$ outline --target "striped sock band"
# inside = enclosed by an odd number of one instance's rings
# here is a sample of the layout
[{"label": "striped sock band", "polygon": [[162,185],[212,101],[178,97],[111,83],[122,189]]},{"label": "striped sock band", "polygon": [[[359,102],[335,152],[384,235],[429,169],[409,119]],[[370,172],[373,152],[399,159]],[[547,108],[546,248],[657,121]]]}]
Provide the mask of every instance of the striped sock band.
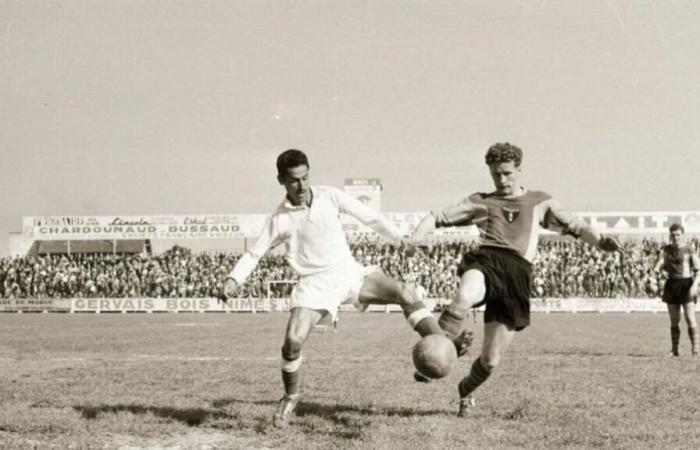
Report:
[{"label": "striped sock band", "polygon": [[422,337],[432,334],[444,334],[442,330],[438,325],[432,313],[425,305],[422,301],[416,301],[403,307],[403,312],[409,325]]},{"label": "striped sock band", "polygon": [[441,314],[438,321],[439,326],[444,330],[447,335],[453,338],[458,335],[463,330],[464,315],[457,312],[453,312],[447,307]]},{"label": "striped sock band", "polygon": [[480,356],[472,365],[469,375],[461,380],[458,387],[460,398],[464,398],[473,392],[477,388],[484,383],[491,373],[481,362]]},{"label": "striped sock band", "polygon": [[679,343],[681,332],[680,327],[678,326],[671,326],[670,330],[671,334],[672,351],[674,354],[678,354],[679,348]]}]

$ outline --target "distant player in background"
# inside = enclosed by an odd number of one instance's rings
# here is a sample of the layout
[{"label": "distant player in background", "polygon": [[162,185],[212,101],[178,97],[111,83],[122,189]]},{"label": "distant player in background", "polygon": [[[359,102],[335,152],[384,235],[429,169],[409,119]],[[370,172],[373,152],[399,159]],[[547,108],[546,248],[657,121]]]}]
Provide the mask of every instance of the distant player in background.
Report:
[{"label": "distant player in background", "polygon": [[421,220],[411,238],[414,244],[422,243],[425,237],[437,227],[476,225],[480,233],[480,249],[464,254],[458,270],[460,285],[457,295],[440,316],[439,323],[449,337],[463,332],[467,310],[485,303],[483,344],[481,354],[474,362],[469,373],[458,385],[460,400],[459,415],[464,416],[475,403],[472,394],[490,375],[497,366],[516,332],[524,329],[530,322],[530,301],[532,269],[532,260],[535,255],[539,228],[542,227],[575,237],[606,251],[622,250],[616,239],[601,236],[596,230],[574,218],[562,209],[560,203],[544,192],[525,189],[520,183],[522,152],[517,146],[506,143],[499,143],[490,147],[485,157],[496,191],[489,193],[476,193],[447,208],[436,210]]},{"label": "distant player in background", "polygon": [[549,313],[549,307],[547,299],[545,295],[545,282],[543,277],[538,275],[539,276],[534,276],[533,280],[534,290],[535,297],[540,300],[540,306],[545,312]]},{"label": "distant player in background", "polygon": [[672,344],[670,356],[679,356],[679,349],[681,313],[682,308],[687,326],[692,350],[692,356],[697,356],[700,350],[699,334],[695,314],[695,309],[700,281],[700,260],[690,247],[684,244],[684,227],[679,224],[672,224],[669,229],[669,237],[670,243],[664,246],[660,257],[655,267],[655,272],[663,271],[667,277],[661,300],[667,304],[670,320],[671,344]]},{"label": "distant player in background", "polygon": [[311,186],[309,179],[309,163],[306,155],[299,150],[291,149],[280,154],[277,160],[277,180],[285,189],[287,196],[267,220],[259,237],[253,247],[241,257],[225,281],[223,299],[233,297],[268,249],[284,242],[287,262],[301,277],[291,293],[291,311],[281,352],[282,360],[282,377],[285,393],[273,418],[274,426],[286,427],[298,400],[301,379],[302,347],[310,332],[324,315],[331,314],[334,322],[340,303],[354,302],[363,310],[370,304],[398,304],[412,328],[422,336],[444,333],[422,301],[422,296],[416,286],[400,282],[388,277],[375,267],[363,267],[352,257],[340,219],[340,213],[348,214],[396,244],[402,240],[401,231],[379,213],[341,190],[326,186]]}]

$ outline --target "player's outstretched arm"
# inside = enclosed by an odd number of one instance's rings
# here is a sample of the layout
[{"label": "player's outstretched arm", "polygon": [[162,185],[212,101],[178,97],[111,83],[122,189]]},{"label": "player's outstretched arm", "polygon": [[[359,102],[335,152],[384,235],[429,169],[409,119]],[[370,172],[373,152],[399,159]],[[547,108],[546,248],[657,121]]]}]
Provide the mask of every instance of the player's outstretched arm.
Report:
[{"label": "player's outstretched arm", "polygon": [[550,229],[558,229],[562,232],[580,239],[592,246],[604,251],[611,252],[617,251],[625,253],[624,247],[616,237],[602,234],[589,225],[573,217],[573,215],[562,208],[558,201],[550,201],[548,214],[545,218],[545,226]]},{"label": "player's outstretched arm", "polygon": [[487,208],[473,203],[467,198],[466,198],[457,203],[440,210],[433,211],[424,217],[419,223],[412,235],[410,240],[417,244],[422,244],[427,236],[437,228],[453,226],[464,226],[471,225],[478,216],[487,214]]},{"label": "player's outstretched arm", "polygon": [[416,246],[424,244],[426,237],[430,234],[436,229],[435,223],[435,219],[434,214],[430,213],[423,217],[416,227],[414,231],[408,239],[408,242],[412,245]]},{"label": "player's outstretched arm", "polygon": [[616,237],[602,234],[587,224],[581,223],[576,225],[577,230],[575,231],[580,239],[601,250],[608,252],[617,252],[626,253],[626,252],[622,244]]},{"label": "player's outstretched arm", "polygon": [[239,286],[243,284],[247,278],[257,265],[260,259],[267,251],[272,246],[279,242],[281,238],[280,232],[277,228],[275,220],[271,216],[266,219],[265,224],[258,238],[252,248],[242,255],[228,275],[224,283],[220,299],[225,301],[234,296],[238,291]]}]

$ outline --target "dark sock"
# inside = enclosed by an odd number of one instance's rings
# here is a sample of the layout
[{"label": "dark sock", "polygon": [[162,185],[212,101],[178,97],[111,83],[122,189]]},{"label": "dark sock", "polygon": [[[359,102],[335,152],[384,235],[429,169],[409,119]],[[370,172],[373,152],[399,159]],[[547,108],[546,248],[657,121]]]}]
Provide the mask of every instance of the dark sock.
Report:
[{"label": "dark sock", "polygon": [[458,387],[460,398],[464,398],[473,392],[477,388],[484,383],[491,373],[481,362],[480,356],[472,365],[469,375],[461,380]]},{"label": "dark sock", "polygon": [[696,355],[700,349],[699,348],[700,343],[699,340],[700,336],[699,332],[698,327],[691,327],[688,329],[689,337],[691,342],[692,352]]},{"label": "dark sock", "polygon": [[286,395],[291,396],[297,395],[299,392],[301,377],[301,367],[298,367],[296,370],[292,371],[281,370],[282,374],[282,378]]},{"label": "dark sock", "polygon": [[673,354],[678,354],[679,348],[679,343],[681,332],[680,327],[676,326],[671,326],[670,330],[671,332],[672,350]]}]

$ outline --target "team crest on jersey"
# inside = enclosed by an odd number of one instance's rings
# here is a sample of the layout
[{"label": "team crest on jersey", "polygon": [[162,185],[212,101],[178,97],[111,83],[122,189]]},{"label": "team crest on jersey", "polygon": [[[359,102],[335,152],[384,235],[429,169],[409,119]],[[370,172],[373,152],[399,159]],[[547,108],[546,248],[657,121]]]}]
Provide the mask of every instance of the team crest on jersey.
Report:
[{"label": "team crest on jersey", "polygon": [[519,214],[519,209],[509,208],[504,206],[502,209],[505,218],[508,223],[512,223],[518,218]]}]

